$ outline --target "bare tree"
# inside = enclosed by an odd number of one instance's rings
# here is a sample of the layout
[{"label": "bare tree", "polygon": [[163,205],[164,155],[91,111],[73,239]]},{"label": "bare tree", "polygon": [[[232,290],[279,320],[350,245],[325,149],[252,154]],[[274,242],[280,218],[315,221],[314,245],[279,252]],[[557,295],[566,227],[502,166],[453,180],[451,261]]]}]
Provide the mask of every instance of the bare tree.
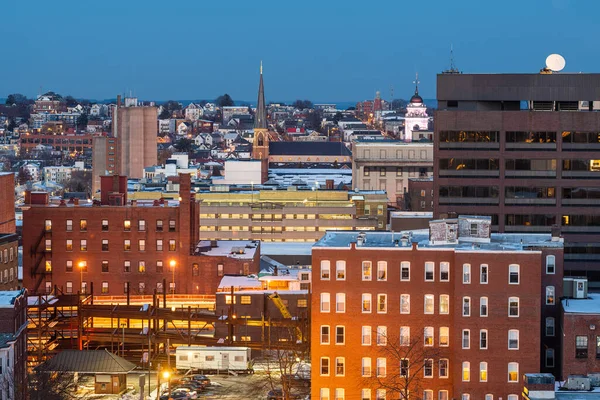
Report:
[{"label": "bare tree", "polygon": [[29,400],[63,400],[80,399],[88,397],[76,392],[78,387],[74,373],[63,371],[54,371],[46,370],[43,364],[34,369],[35,370],[28,376],[29,396]]},{"label": "bare tree", "polygon": [[425,398],[423,384],[426,376],[433,376],[435,368],[445,368],[446,374],[448,370],[448,362],[441,348],[434,346],[433,332],[422,332],[422,334],[410,336],[409,331],[402,332],[398,335],[389,334],[385,331],[375,329],[373,333],[377,346],[377,359],[374,359],[374,368],[363,365],[362,375],[366,377],[360,382],[362,388],[369,388],[374,391],[385,390],[387,399],[433,400]]}]

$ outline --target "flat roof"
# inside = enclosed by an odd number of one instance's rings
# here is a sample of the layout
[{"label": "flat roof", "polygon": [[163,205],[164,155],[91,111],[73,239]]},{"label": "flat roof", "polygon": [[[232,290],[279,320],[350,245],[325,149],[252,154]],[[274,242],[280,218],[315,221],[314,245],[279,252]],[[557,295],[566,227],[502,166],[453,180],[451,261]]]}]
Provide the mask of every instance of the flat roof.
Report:
[{"label": "flat roof", "polygon": [[310,256],[312,253],[312,247],[314,244],[314,242],[261,242],[261,254],[269,256],[272,255],[306,255]]},{"label": "flat roof", "polygon": [[[562,248],[564,243],[552,241],[552,234],[491,234],[490,243],[481,242],[461,241],[450,244],[431,244],[429,240],[429,229],[424,229],[410,231],[394,232],[376,232],[370,231],[362,232],[367,240],[359,248],[393,248],[398,246],[394,243],[404,237],[411,237],[410,243],[415,243],[421,248],[439,248],[451,250],[486,251],[531,251],[530,247],[543,247]],[[349,248],[352,243],[356,243],[360,232],[354,231],[343,232],[339,231],[328,231],[319,241],[314,244],[314,248]]]},{"label": "flat roof", "polygon": [[15,290],[11,291],[0,291],[0,308],[12,308],[17,297],[18,297],[23,294],[23,290]]},{"label": "flat roof", "polygon": [[[200,251],[199,254],[210,256],[224,256],[239,259],[250,259],[254,258],[258,245],[256,242],[250,241],[217,241],[217,247],[211,247],[211,241],[199,241],[196,247],[197,249],[209,247],[211,249],[204,251]],[[244,253],[236,253],[236,249],[243,249]]]},{"label": "flat roof", "polygon": [[561,301],[563,309],[565,313],[582,314],[600,314],[600,293],[588,293],[588,297],[584,299],[564,299]]}]

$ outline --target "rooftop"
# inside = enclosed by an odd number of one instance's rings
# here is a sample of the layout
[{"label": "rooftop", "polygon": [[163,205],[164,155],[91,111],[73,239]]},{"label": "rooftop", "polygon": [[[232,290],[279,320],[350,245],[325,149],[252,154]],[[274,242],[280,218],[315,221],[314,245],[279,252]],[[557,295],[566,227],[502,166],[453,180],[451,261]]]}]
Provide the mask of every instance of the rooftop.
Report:
[{"label": "rooftop", "polygon": [[562,306],[565,313],[584,314],[600,314],[600,293],[588,293],[588,297],[584,299],[575,299],[571,298],[562,300]]},{"label": "rooftop", "polygon": [[348,157],[352,155],[351,151],[347,148],[345,144],[341,142],[293,142],[269,142],[269,153],[271,156],[286,155],[300,155],[323,156],[337,156]]},{"label": "rooftop", "polygon": [[253,259],[258,246],[257,242],[251,241],[216,241],[216,247],[211,247],[211,241],[200,241],[197,245],[196,250],[197,254],[200,254],[208,256],[222,256],[239,259]]},{"label": "rooftop", "polygon": [[23,294],[23,290],[14,290],[12,291],[0,291],[0,308],[12,308],[16,299],[17,298],[21,295]]},{"label": "rooftop", "polygon": [[268,256],[275,255],[306,255],[310,256],[312,254],[312,250],[313,242],[300,243],[288,242],[263,242],[261,245],[261,253]]},{"label": "rooftop", "polygon": [[91,373],[120,374],[125,374],[135,369],[136,365],[106,350],[64,350],[40,366],[45,371],[68,372]]}]

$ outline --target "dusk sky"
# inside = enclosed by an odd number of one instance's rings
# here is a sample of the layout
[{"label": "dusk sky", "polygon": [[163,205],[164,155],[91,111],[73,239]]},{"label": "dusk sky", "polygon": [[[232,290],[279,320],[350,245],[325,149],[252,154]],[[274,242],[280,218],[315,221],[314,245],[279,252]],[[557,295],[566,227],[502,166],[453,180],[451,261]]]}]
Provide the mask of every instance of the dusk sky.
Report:
[{"label": "dusk sky", "polygon": [[256,101],[259,65],[263,59],[267,101],[290,101],[298,98],[316,101],[351,101],[372,99],[378,89],[387,100],[393,85],[395,98],[410,98],[415,72],[419,73],[421,96],[435,99],[435,75],[449,67],[449,49],[453,44],[456,64],[462,72],[538,72],[550,53],[561,53],[565,58],[567,72],[599,72],[600,63],[596,37],[599,28],[600,2],[567,0],[441,1],[398,0],[388,1],[265,1],[209,1],[102,0],[94,1],[2,0],[0,31],[3,48],[0,65],[0,98],[15,92],[35,96],[42,89],[84,98],[105,99],[130,90],[143,100],[211,99],[228,92],[234,100]]}]

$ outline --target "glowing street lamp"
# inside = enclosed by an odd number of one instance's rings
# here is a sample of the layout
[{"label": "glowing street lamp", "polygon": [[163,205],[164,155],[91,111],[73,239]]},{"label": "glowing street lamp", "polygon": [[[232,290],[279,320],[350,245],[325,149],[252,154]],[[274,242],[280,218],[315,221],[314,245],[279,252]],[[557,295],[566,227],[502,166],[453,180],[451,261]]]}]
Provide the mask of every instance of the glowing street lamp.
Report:
[{"label": "glowing street lamp", "polygon": [[175,272],[176,262],[173,258],[172,260],[170,260],[169,264],[172,271],[172,290],[173,300],[174,302],[175,294]]},{"label": "glowing street lamp", "polygon": [[84,292],[83,289],[83,272],[87,265],[88,264],[84,261],[80,261],[78,264],[78,266],[80,270],[80,289],[82,293]]}]

